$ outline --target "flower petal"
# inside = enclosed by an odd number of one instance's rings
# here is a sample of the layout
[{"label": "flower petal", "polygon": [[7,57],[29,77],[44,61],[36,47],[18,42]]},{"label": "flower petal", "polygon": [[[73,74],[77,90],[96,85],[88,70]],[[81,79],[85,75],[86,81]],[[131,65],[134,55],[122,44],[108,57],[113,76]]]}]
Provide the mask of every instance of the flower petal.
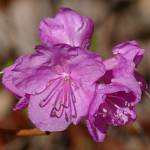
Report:
[{"label": "flower petal", "polygon": [[48,45],[46,46],[51,46],[55,44],[67,44],[71,46],[76,47],[88,48],[90,44],[90,40],[92,35],[94,26],[92,20],[91,21],[88,17],[82,16],[81,16],[76,12],[68,8],[62,8],[54,18],[48,18],[44,19],[41,22],[39,30],[40,32],[40,36],[42,43]]},{"label": "flower petal", "polygon": [[[63,130],[72,122],[75,124],[77,124],[81,118],[85,116],[87,114],[89,105],[92,98],[95,91],[95,86],[92,86],[87,90],[82,89],[82,87],[76,87],[79,85],[69,85],[68,89],[65,82],[60,79],[56,79],[54,82],[53,80],[50,86],[44,91],[40,94],[34,95],[36,96],[31,96],[29,106],[29,116],[31,120],[36,126],[42,130],[49,131],[58,131]],[[54,122],[56,123],[54,125],[53,121]],[[36,113],[34,112],[38,112],[38,114]]]},{"label": "flower petal", "polygon": [[[47,88],[41,92],[41,94],[36,93],[36,95],[31,97],[31,101],[29,105],[29,114],[32,121],[36,126],[43,130],[54,131],[62,130],[66,128],[68,124],[72,123],[77,124],[81,119],[87,115],[89,106],[94,95],[95,94],[96,82],[105,72],[104,66],[101,60],[97,55],[93,55],[93,53],[89,53],[85,50],[80,48],[72,48],[67,46],[60,45],[56,45],[53,53],[55,57],[52,59],[57,59],[54,66],[53,64],[50,68],[54,73],[59,77],[53,80],[51,85],[51,78],[48,83]],[[53,126],[51,120],[57,122],[59,125],[62,121],[62,127]],[[35,109],[39,112],[39,118],[34,113]]]},{"label": "flower petal", "polygon": [[[141,99],[141,90],[139,82],[138,83],[134,75],[134,73],[135,65],[131,62],[127,60],[123,57],[121,55],[117,55],[117,56],[111,58],[104,61],[104,62],[106,69],[107,70],[105,75],[104,76],[107,76],[105,80],[110,77],[112,78],[108,80],[112,83],[124,86],[132,91],[136,97],[135,104],[139,102]],[[108,77],[107,71],[110,72],[111,70],[111,76],[109,75]],[[105,77],[101,78],[103,79]]]},{"label": "flower petal", "polygon": [[80,118],[84,118],[88,113],[89,106],[93,97],[94,97],[95,91],[95,85],[87,85],[89,84],[85,85],[90,87],[91,88],[84,87],[84,85],[82,85],[77,89],[73,88],[73,90],[76,101],[75,105],[77,114],[77,118],[75,118],[73,119],[73,123],[76,124],[82,119]]},{"label": "flower petal", "polygon": [[[68,127],[71,122],[71,119],[69,115],[67,115],[67,113],[68,109],[63,106],[63,97],[60,96],[62,89],[62,81],[58,79],[58,80],[51,81],[51,83],[47,89],[41,93],[30,97],[29,108],[28,106],[29,117],[31,120],[36,126],[38,128],[44,131],[51,131],[49,132],[56,131],[60,131],[64,130]],[[56,108],[57,102],[59,103],[60,108]],[[58,109],[58,111],[54,111],[54,107],[56,109]]]},{"label": "flower petal", "polygon": [[103,142],[106,136],[106,134],[102,132],[95,126],[93,124],[90,120],[87,120],[86,123],[88,130],[91,135],[96,142]]},{"label": "flower petal", "polygon": [[139,64],[142,58],[145,51],[144,49],[140,48],[139,44],[135,41],[129,41],[119,44],[113,48],[113,54],[120,54],[124,56],[122,57],[124,57],[128,60],[132,61],[133,62],[137,65]]},{"label": "flower petal", "polygon": [[98,109],[96,113],[98,115],[95,117],[95,121],[96,120],[102,117],[108,125],[112,125],[117,126],[124,125],[129,122],[135,120],[136,116],[133,103],[134,102],[136,98],[132,91],[129,89],[128,89],[122,85],[119,86],[114,84],[110,84],[112,85],[99,86],[98,91],[96,99],[102,100],[101,99],[101,95],[104,94],[105,96],[105,100],[100,104]]},{"label": "flower petal", "polygon": [[13,80],[13,75],[12,70],[14,67],[14,65],[13,65],[11,66],[10,66],[4,69],[3,72],[4,72],[2,78],[2,82],[5,87],[16,95],[19,96],[25,95],[24,94],[20,89],[15,86],[14,86],[13,82],[12,78]]},{"label": "flower petal", "polygon": [[31,96],[26,94],[25,96],[21,98],[14,108],[13,110],[16,110],[14,111],[19,110],[20,110],[28,106],[30,98],[30,97]]},{"label": "flower petal", "polygon": [[86,59],[80,63],[78,64],[80,65],[75,66],[73,71],[72,72],[73,76],[75,80],[80,80],[80,82],[83,82],[81,83],[89,85],[95,83],[98,79],[104,75],[105,71],[105,69],[103,63],[99,61],[95,61],[94,59],[90,59],[88,58]]},{"label": "flower petal", "polygon": [[89,109],[89,113],[87,119],[87,126],[89,130],[90,133],[96,142],[101,142],[104,140],[105,136],[106,133],[109,126],[121,126],[126,124],[136,119],[136,114],[133,106],[129,105],[135,100],[135,97],[130,90],[125,87],[120,85],[111,84],[101,85],[101,83],[98,87],[96,96],[93,100],[91,104]]},{"label": "flower petal", "polygon": [[30,94],[34,94],[39,92],[45,88],[47,83],[52,76],[55,76],[51,70],[50,67],[51,66],[50,59],[45,55],[39,53],[35,53],[35,54],[23,56],[17,59],[14,65],[11,66],[3,70],[4,74],[2,80],[2,82],[6,87],[17,95],[19,96],[23,96],[26,94],[24,93]]}]

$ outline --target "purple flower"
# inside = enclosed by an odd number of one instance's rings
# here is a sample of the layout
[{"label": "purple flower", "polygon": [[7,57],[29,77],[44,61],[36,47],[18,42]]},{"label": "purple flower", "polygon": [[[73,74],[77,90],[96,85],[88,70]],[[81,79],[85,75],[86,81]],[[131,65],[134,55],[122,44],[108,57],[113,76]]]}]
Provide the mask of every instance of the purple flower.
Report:
[{"label": "purple flower", "polygon": [[100,85],[97,90],[97,95],[92,105],[91,105],[89,114],[87,122],[87,126],[91,135],[96,142],[102,142],[105,138],[107,130],[109,126],[121,126],[126,124],[131,121],[135,120],[136,117],[134,105],[133,104],[136,98],[134,94],[130,89],[126,88],[123,86],[115,84],[112,84],[108,85]]},{"label": "purple flower", "polygon": [[71,123],[77,124],[81,118],[86,116],[88,112],[89,105],[95,93],[96,81],[105,73],[105,69],[100,56],[86,50],[89,47],[90,43],[91,36],[93,32],[93,22],[87,17],[81,16],[76,12],[72,10],[67,8],[62,8],[54,18],[47,18],[40,22],[40,31],[41,45],[36,47],[36,52],[30,55],[23,56],[17,59],[15,63],[11,66],[3,70],[4,74],[2,79],[2,83],[11,91],[16,95],[21,98],[19,102],[15,106],[14,110],[19,110],[28,107],[29,117],[34,124],[40,129],[46,131],[57,131],[64,130]]},{"label": "purple flower", "polygon": [[32,54],[23,56],[17,59],[15,63],[9,67],[3,70],[3,76],[2,81],[3,85],[21,99],[19,101],[13,110],[19,110],[28,107],[28,113],[30,119],[36,127],[44,131],[61,131],[66,129],[71,123],[76,124],[82,119],[85,119],[90,133],[95,141],[99,142],[103,141],[106,135],[106,132],[109,126],[121,126],[126,124],[131,121],[135,120],[136,116],[135,109],[136,104],[141,100],[142,91],[146,90],[147,86],[146,82],[142,77],[135,69],[140,62],[145,51],[139,47],[138,43],[134,41],[130,41],[117,45],[113,50],[113,57],[103,61],[100,56],[87,50],[90,46],[90,42],[93,31],[93,22],[87,17],[79,15],[77,12],[67,8],[62,8],[54,18],[46,18],[41,21],[39,29],[41,44],[35,47],[36,51]]},{"label": "purple flower", "polygon": [[[111,58],[104,61],[104,66],[105,64],[106,71],[104,75],[99,81],[98,85],[97,86],[97,90],[96,95],[92,102],[90,106],[89,112],[87,120],[87,126],[92,137],[98,142],[102,142],[104,139],[106,135],[107,130],[109,126],[121,126],[135,120],[136,116],[135,109],[136,104],[141,100],[141,94],[142,94],[141,90],[145,90],[146,84],[146,83],[143,78],[139,75],[135,75],[135,68],[139,62],[144,52],[144,50],[137,46],[137,43],[135,48],[134,44],[136,43],[132,41],[130,42],[122,43],[115,47],[116,49],[113,50],[114,55],[115,56]],[[134,61],[137,60],[139,61]]]},{"label": "purple flower", "polygon": [[95,93],[95,82],[104,74],[105,70],[103,65],[99,56],[81,48],[74,48],[67,45],[58,45],[51,48],[47,48],[43,46],[38,46],[35,53],[33,54],[21,57],[17,60],[15,64],[4,70],[3,80],[3,84],[17,95],[22,97],[14,109],[18,110],[28,106],[29,117],[36,126],[42,130],[49,131],[57,131],[64,130],[71,123],[77,124],[79,120],[87,114],[89,105]]},{"label": "purple flower", "polygon": [[90,45],[90,40],[93,32],[94,26],[94,25],[91,19],[87,18],[89,17],[82,16],[76,12],[68,8],[64,8],[60,9],[56,16],[53,18],[46,18],[41,21],[40,26],[40,32],[41,42],[46,45],[49,46],[62,43],[65,44],[67,44],[71,46],[76,47],[88,48]]}]

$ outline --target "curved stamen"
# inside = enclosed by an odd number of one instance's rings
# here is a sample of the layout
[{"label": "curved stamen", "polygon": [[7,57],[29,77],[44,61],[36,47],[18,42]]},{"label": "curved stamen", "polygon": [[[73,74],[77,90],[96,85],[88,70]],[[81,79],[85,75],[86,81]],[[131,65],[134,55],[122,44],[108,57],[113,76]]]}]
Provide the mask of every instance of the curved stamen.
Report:
[{"label": "curved stamen", "polygon": [[71,103],[70,107],[71,111],[71,116],[74,118],[78,117],[77,116],[77,111],[75,106],[76,100],[72,87],[71,88],[70,97],[71,95],[70,100],[70,105]]},{"label": "curved stamen", "polygon": [[[50,116],[53,117],[61,118],[63,114],[64,110],[64,107],[60,107],[62,108],[58,111],[57,112],[54,106],[50,113]],[[59,113],[59,114],[58,115],[58,113]]]},{"label": "curved stamen", "polygon": [[43,93],[45,90],[57,80],[61,78],[59,77],[49,80],[48,84],[46,86],[42,91],[34,93],[37,94],[35,95]]},{"label": "curved stamen", "polygon": [[[50,115],[51,117],[55,117],[60,118],[63,114],[65,110],[65,115],[66,121],[70,118],[67,116],[71,116],[71,117],[75,118],[77,117],[77,113],[75,105],[76,99],[72,89],[71,84],[72,81],[68,80],[65,80],[64,78],[63,83],[63,89],[59,91],[59,94],[57,95],[55,103],[53,109],[51,111]],[[66,109],[69,108],[70,108],[70,111]]]},{"label": "curved stamen", "polygon": [[[69,99],[68,95],[70,95],[70,82],[69,80],[65,80],[64,78],[63,84],[63,88],[60,92],[60,93],[57,97],[53,108],[51,112],[51,116],[56,116],[54,117],[60,118],[62,116],[65,109],[66,107],[67,109],[69,106],[68,104],[68,107],[67,108],[67,103],[69,103],[70,99]],[[68,116],[66,111],[65,113],[65,117],[67,121],[68,120]]]},{"label": "curved stamen", "polygon": [[[52,89],[46,98],[40,102],[39,106],[41,107],[45,107],[51,100],[54,95],[55,97],[56,91],[57,93],[57,88],[63,83],[59,81],[61,80],[57,80],[55,80],[59,82],[52,88]],[[50,85],[49,84],[49,86],[50,86]]]}]

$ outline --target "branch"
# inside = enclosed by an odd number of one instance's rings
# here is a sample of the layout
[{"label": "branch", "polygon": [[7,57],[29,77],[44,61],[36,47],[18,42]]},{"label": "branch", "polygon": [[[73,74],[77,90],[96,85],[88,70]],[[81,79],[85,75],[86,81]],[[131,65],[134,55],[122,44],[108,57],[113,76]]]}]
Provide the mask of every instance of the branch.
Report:
[{"label": "branch", "polygon": [[0,135],[9,135],[22,137],[33,136],[48,135],[51,133],[47,131],[42,131],[36,128],[32,128],[34,129],[23,129],[19,130],[5,129],[0,129]]}]

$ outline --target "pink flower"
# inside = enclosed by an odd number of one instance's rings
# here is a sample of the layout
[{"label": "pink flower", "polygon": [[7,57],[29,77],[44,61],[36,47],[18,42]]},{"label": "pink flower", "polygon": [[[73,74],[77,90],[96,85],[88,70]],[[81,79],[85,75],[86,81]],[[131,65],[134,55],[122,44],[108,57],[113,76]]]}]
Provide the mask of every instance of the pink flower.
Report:
[{"label": "pink flower", "polygon": [[109,126],[121,126],[135,120],[136,116],[135,109],[136,104],[141,100],[142,91],[146,90],[147,86],[146,82],[142,77],[135,69],[140,62],[145,50],[140,48],[137,42],[133,41],[129,41],[118,45],[113,49],[113,57],[103,61],[100,56],[87,50],[90,46],[90,42],[93,31],[93,22],[87,17],[79,15],[77,12],[67,8],[61,8],[54,18],[46,18],[41,21],[39,30],[41,43],[40,45],[36,46],[34,54],[23,56],[17,59],[15,63],[9,67],[3,70],[3,76],[2,81],[3,85],[21,99],[19,101],[13,110],[19,110],[27,107],[30,120],[31,120],[36,127],[44,131],[61,131],[66,129],[71,123],[76,124],[82,119],[86,120],[88,129],[95,141],[100,142],[104,140],[107,130]]},{"label": "pink flower", "polygon": [[89,105],[95,93],[95,82],[104,74],[105,70],[103,65],[99,56],[92,53],[86,50],[79,48],[73,48],[67,45],[58,45],[51,48],[47,48],[42,46],[37,46],[37,51],[33,54],[21,57],[17,60],[15,64],[4,70],[3,83],[6,87],[22,98],[18,103],[15,108],[16,110],[21,109],[28,106],[29,117],[31,120],[39,129],[47,131],[57,131],[64,130],[71,123],[77,124],[79,120],[87,114]]},{"label": "pink flower", "polygon": [[77,124],[81,118],[86,116],[88,112],[88,108],[91,101],[95,93],[96,81],[103,75],[105,71],[104,66],[101,60],[100,56],[86,50],[89,46],[91,37],[93,30],[93,22],[87,17],[81,16],[76,12],[70,9],[66,8],[62,8],[54,18],[49,18],[43,19],[40,24],[40,30],[41,45],[36,47],[36,52],[30,55],[23,56],[17,59],[15,63],[11,66],[3,70],[4,74],[2,80],[2,82],[5,86],[7,88],[19,97],[21,98],[13,110],[19,110],[28,107],[29,117],[36,126],[38,128],[45,131],[58,131],[66,129],[69,124],[72,123]]},{"label": "pink flower", "polygon": [[114,55],[115,56],[111,58],[104,61],[104,66],[105,64],[106,71],[103,77],[99,80],[99,84],[97,86],[97,90],[96,95],[92,102],[90,106],[88,118],[87,116],[87,126],[89,130],[90,134],[91,134],[95,141],[99,142],[103,141],[106,135],[107,130],[109,126],[121,126],[126,124],[136,119],[136,115],[135,108],[136,104],[141,100],[141,94],[142,94],[141,90],[145,90],[147,86],[146,83],[142,77],[138,74],[135,75],[135,68],[139,62],[144,52],[145,51],[136,45],[138,47],[136,47],[131,44],[136,43],[132,41],[130,42],[123,43],[118,46],[114,47],[117,48],[113,50]]}]

